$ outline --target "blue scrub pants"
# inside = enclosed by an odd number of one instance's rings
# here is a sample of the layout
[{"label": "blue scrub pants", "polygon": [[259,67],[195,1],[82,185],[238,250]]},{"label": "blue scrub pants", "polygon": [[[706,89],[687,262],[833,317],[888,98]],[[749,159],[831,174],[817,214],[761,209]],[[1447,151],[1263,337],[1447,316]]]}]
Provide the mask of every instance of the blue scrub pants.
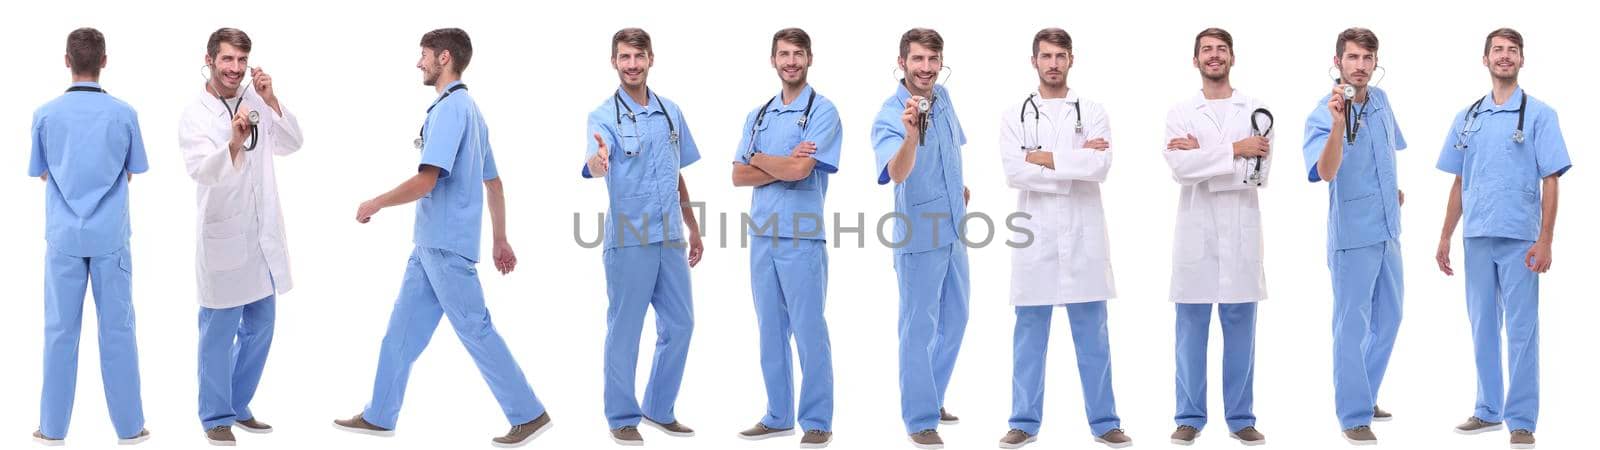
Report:
[{"label": "blue scrub pants", "polygon": [[[1477,396],[1474,416],[1489,422],[1504,422],[1513,430],[1522,429],[1535,432],[1539,406],[1538,276],[1526,267],[1524,259],[1533,242],[1510,238],[1479,237],[1465,239],[1466,277],[1466,300],[1474,347],[1477,372]],[[1501,336],[1502,323],[1505,329],[1509,365],[1510,391],[1506,390],[1502,375]]]},{"label": "blue scrub pants", "polygon": [[828,273],[826,244],[823,240],[758,237],[751,241],[751,282],[759,332],[760,362],[768,400],[767,412],[761,423],[773,429],[786,429],[795,427],[794,381],[790,343],[792,335],[798,353],[802,375],[799,421],[803,430],[830,431],[833,412],[833,380],[830,343],[824,312]]},{"label": "blue scrub pants", "polygon": [[274,335],[276,302],[274,294],[245,305],[224,309],[200,308],[198,320],[199,332],[199,355],[198,368],[199,388],[199,417],[206,430],[219,426],[232,426],[235,422],[251,420],[254,416],[249,407],[261,378]]},{"label": "blue scrub pants", "polygon": [[960,242],[929,251],[895,255],[895,268],[897,272],[900,297],[899,308],[899,369],[902,417],[908,434],[937,428],[946,390],[957,358],[968,319],[970,291],[967,250]]},{"label": "blue scrub pants", "polygon": [[135,330],[135,318],[131,300],[131,253],[125,246],[116,252],[97,257],[76,257],[47,247],[45,262],[45,322],[43,378],[39,429],[47,438],[65,439],[69,426],[76,387],[78,354],[85,290],[92,285],[97,317],[100,363],[107,407],[118,438],[131,438],[138,434],[145,426],[142,407]]},{"label": "blue scrub pants", "polygon": [[[1255,302],[1247,303],[1219,304],[1215,307],[1223,335],[1223,362],[1222,373],[1225,419],[1230,433],[1255,425],[1256,417],[1253,412],[1253,389],[1255,334],[1257,307]],[[1195,304],[1177,303],[1176,308],[1176,406],[1175,423],[1203,430],[1207,421],[1207,373],[1206,369],[1207,349],[1213,305],[1208,303]]]},{"label": "blue scrub pants", "polygon": [[[686,242],[673,242],[605,249],[603,254],[609,302],[607,310],[607,332],[604,353],[604,409],[610,429],[637,425],[644,416],[660,424],[676,422],[674,407],[681,383],[694,324],[691,289]],[[647,310],[653,306],[655,311],[657,338],[652,367],[642,406],[635,395],[636,369],[643,323]]]},{"label": "blue scrub pants", "polygon": [[[1098,436],[1121,426],[1116,411],[1113,393],[1106,305],[1105,300],[1062,305],[1066,311],[1076,352],[1078,372],[1082,386],[1085,411],[1092,435]],[[1009,426],[1032,435],[1038,435],[1043,409],[1047,349],[1054,306],[1017,306],[1015,310],[1012,401],[1013,405]]]},{"label": "blue scrub pants", "polygon": [[363,418],[370,423],[388,429],[395,428],[411,368],[429,342],[442,316],[447,317],[462,344],[474,361],[510,424],[524,424],[544,414],[545,408],[539,401],[507,346],[492,323],[477,276],[475,262],[448,250],[417,246],[410,257],[400,293],[394,305],[387,331],[383,340],[371,401],[363,412]]},{"label": "blue scrub pants", "polygon": [[1329,259],[1334,293],[1333,330],[1333,362],[1336,413],[1342,430],[1371,424],[1377,396],[1393,347],[1402,317],[1403,277],[1398,241],[1391,240],[1364,247],[1333,251]]}]

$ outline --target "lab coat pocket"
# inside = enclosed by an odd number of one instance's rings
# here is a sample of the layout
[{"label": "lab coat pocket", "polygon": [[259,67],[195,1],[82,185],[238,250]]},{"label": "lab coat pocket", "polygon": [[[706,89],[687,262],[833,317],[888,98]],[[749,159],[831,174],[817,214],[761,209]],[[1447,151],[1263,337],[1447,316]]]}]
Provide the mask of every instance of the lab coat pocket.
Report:
[{"label": "lab coat pocket", "polygon": [[1241,232],[1239,236],[1241,257],[1244,262],[1251,264],[1260,264],[1263,260],[1263,241],[1262,228],[1259,217],[1259,209],[1246,209],[1242,211],[1244,216],[1240,219],[1242,223]]},{"label": "lab coat pocket", "polygon": [[212,272],[220,272],[236,269],[242,266],[246,260],[247,240],[242,226],[251,216],[241,214],[222,221],[204,224],[202,228],[202,247],[206,271]]}]

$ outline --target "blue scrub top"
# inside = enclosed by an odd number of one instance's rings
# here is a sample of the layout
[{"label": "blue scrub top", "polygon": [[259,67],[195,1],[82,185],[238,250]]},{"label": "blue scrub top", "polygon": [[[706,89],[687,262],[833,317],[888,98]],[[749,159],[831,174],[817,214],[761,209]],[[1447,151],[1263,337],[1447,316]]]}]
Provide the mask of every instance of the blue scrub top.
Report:
[{"label": "blue scrub top", "polygon": [[[91,257],[109,254],[126,246],[131,235],[130,215],[128,209],[128,173],[144,173],[148,166],[137,115],[131,106],[103,92],[76,91],[65,93],[36,110],[31,128],[32,146],[28,175],[35,178],[48,172],[45,192],[47,244],[53,249],[76,257]],[[73,87],[100,88],[96,82],[78,82]]]},{"label": "blue scrub top", "polygon": [[[1390,103],[1385,92],[1375,87],[1368,87],[1368,105],[1356,103],[1350,109],[1360,112],[1366,106],[1365,125],[1358,130],[1356,142],[1343,145],[1343,158],[1335,179],[1329,182],[1328,251],[1358,248],[1398,238],[1401,230],[1395,153],[1407,147],[1406,141],[1396,123]],[[1303,152],[1310,182],[1322,181],[1317,172],[1317,164],[1331,129],[1332,117],[1325,107],[1332,94],[1322,96],[1306,121]],[[1334,140],[1345,136],[1332,136]]]},{"label": "blue scrub top", "polygon": [[[1542,221],[1541,182],[1544,177],[1563,175],[1571,166],[1556,112],[1545,103],[1529,96],[1523,120],[1524,140],[1519,144],[1512,139],[1525,93],[1518,87],[1504,105],[1493,105],[1492,93],[1474,108],[1457,113],[1439,156],[1436,168],[1462,177],[1462,212],[1464,220],[1464,237],[1499,237],[1535,241],[1540,233]],[[1466,123],[1470,114],[1472,118],[1470,125]]]},{"label": "blue scrub top", "polygon": [[[954,111],[953,104],[944,87],[936,85],[926,141],[916,149],[916,161],[910,174],[904,182],[895,185],[895,212],[905,216],[888,222],[895,224],[892,242],[896,254],[923,252],[958,243],[956,225],[966,212],[960,147],[966,143],[966,138]],[[900,118],[911,95],[902,82],[898,85],[896,94],[886,100],[874,122],[871,135],[877,166],[877,181],[880,185],[890,183],[887,165],[907,137]]]},{"label": "blue scrub top", "polygon": [[[597,132],[608,145],[610,168],[605,178],[610,206],[604,225],[604,244],[607,249],[683,240],[682,215],[678,190],[679,170],[697,161],[700,155],[681,111],[676,104],[650,91],[650,106],[640,106],[619,87],[614,96],[608,96],[588,117],[588,132],[584,137],[586,144],[585,161],[598,152],[598,146],[591,135]],[[674,129],[680,134],[679,141],[675,146],[671,141],[670,132]],[[583,178],[592,178],[586,164],[581,171]],[[631,108],[636,118],[630,119],[628,112]],[[617,96],[621,98],[622,108],[617,105]]]},{"label": "blue scrub top", "polygon": [[414,242],[417,246],[452,251],[474,262],[479,260],[483,201],[483,182],[499,178],[489,140],[487,126],[473,98],[465,88],[450,93],[449,88],[459,85],[458,81],[450,84],[432,106],[424,126],[424,144],[419,166],[433,166],[439,169],[439,178],[433,190],[417,203]]},{"label": "blue scrub top", "polygon": [[[823,208],[829,175],[837,172],[842,138],[839,116],[832,102],[819,94],[811,101],[810,114],[803,129],[798,123],[806,113],[807,103],[814,92],[808,84],[790,104],[784,105],[780,94],[764,106],[767,112],[759,126],[755,120],[763,108],[759,107],[748,114],[742,129],[743,133],[733,161],[738,164],[749,164],[754,152],[788,158],[797,144],[808,141],[816,144],[816,153],[811,157],[817,161],[811,175],[804,179],[792,182],[778,181],[754,188],[749,216],[752,223],[749,230],[750,236],[771,236],[825,240]],[[755,137],[753,144],[751,136],[753,129]]]}]

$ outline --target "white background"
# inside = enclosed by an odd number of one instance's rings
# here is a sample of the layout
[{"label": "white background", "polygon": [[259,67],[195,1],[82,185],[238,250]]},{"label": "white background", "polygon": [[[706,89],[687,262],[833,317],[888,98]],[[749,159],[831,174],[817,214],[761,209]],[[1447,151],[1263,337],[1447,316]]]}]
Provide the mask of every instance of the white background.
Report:
[{"label": "white background", "polygon": [[[540,5],[499,2],[25,2],[11,5],[0,21],[0,42],[8,43],[0,131],[8,177],[0,177],[5,249],[0,272],[10,306],[0,326],[7,369],[0,387],[0,447],[18,448],[36,426],[42,327],[42,188],[24,175],[30,113],[69,85],[62,58],[66,33],[79,26],[96,26],[108,36],[109,60],[102,84],[141,113],[151,170],[132,182],[136,301],[145,405],[153,448],[205,448],[196,413],[196,310],[193,265],[194,183],[186,177],[174,134],[181,109],[200,88],[205,39],[218,26],[242,27],[255,41],[251,62],[273,73],[283,104],[300,116],[306,147],[277,163],[297,288],[279,300],[277,339],[253,410],[279,431],[265,437],[240,433],[241,444],[259,449],[304,447],[475,448],[508,426],[447,324],[415,368],[397,437],[384,440],[334,431],[327,422],[357,413],[368,398],[379,344],[411,245],[412,207],[386,209],[365,226],[352,221],[356,205],[411,175],[418,156],[410,145],[434,91],[420,84],[417,40],[427,30],[455,25],[471,32],[476,51],[464,78],[490,122],[509,201],[510,236],[522,263],[511,276],[481,275],[496,322],[558,426],[531,446],[547,448],[608,448],[600,376],[606,302],[600,252],[573,243],[573,213],[583,213],[586,231],[606,205],[603,183],[578,179],[586,117],[617,85],[608,60],[609,37],[619,27],[640,26],[654,34],[657,59],[650,86],[682,106],[705,159],[683,171],[694,198],[734,218],[748,206],[750,191],[730,186],[729,166],[744,115],[780,87],[767,59],[771,33],[785,26],[805,27],[814,38],[813,85],[837,104],[844,122],[844,157],[826,208],[870,220],[893,207],[890,187],[876,186],[867,132],[880,103],[893,92],[897,36],[912,26],[936,27],[945,36],[950,90],[970,140],[965,161],[973,211],[1004,217],[1015,206],[996,154],[997,119],[1037,85],[1027,60],[1032,33],[1049,25],[1072,32],[1078,57],[1068,84],[1109,108],[1117,163],[1103,189],[1120,297],[1110,307],[1116,393],[1123,424],[1140,447],[1164,448],[1173,424],[1173,308],[1166,300],[1177,187],[1160,155],[1165,110],[1198,90],[1199,78],[1190,61],[1193,35],[1209,25],[1230,29],[1236,38],[1235,87],[1272,105],[1279,119],[1278,171],[1262,197],[1271,299],[1260,308],[1255,411],[1271,445],[1281,448],[1343,448],[1331,401],[1329,276],[1325,264],[1326,185],[1301,182],[1300,126],[1328,86],[1334,39],[1348,25],[1375,29],[1392,103],[1412,148],[1399,156],[1405,230],[1406,316],[1380,402],[1397,420],[1375,427],[1386,448],[1505,448],[1505,433],[1460,437],[1449,428],[1471,414],[1475,390],[1461,279],[1442,276],[1431,261],[1451,177],[1432,168],[1453,115],[1491,87],[1480,57],[1484,34],[1505,25],[1527,35],[1527,90],[1560,110],[1576,170],[1565,179],[1553,270],[1543,278],[1541,449],[1586,447],[1600,391],[1589,370],[1599,337],[1592,285],[1595,216],[1585,129],[1594,122],[1592,36],[1572,7],[1543,2],[1367,3],[1309,11],[1295,2],[1041,2],[1032,4],[815,2],[679,5],[662,2]],[[750,444],[733,436],[764,413],[746,250],[712,219],[704,262],[693,271],[698,324],[677,412],[700,436],[683,440],[644,430],[651,448],[792,448],[795,438]],[[836,379],[835,449],[906,448],[898,406],[895,358],[896,291],[890,251],[867,237],[868,247],[833,249],[829,306]],[[1007,303],[1010,252],[996,244],[972,251],[972,316],[946,404],[964,423],[940,429],[950,448],[989,448],[1009,428],[1012,312]],[[1064,317],[1057,321],[1041,447],[1090,446]],[[71,446],[94,449],[114,443],[101,394],[92,312],[87,314]],[[1213,331],[1211,422],[1197,448],[1228,448],[1217,376],[1221,335]],[[650,355],[640,363],[641,390]]]}]

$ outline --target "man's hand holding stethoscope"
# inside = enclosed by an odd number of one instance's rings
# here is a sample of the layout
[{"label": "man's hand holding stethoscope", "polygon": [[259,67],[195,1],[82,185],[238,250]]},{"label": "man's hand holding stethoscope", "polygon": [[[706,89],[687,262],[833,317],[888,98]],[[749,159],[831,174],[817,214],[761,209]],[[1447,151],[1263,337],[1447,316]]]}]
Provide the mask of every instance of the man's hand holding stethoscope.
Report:
[{"label": "man's hand holding stethoscope", "polygon": [[1233,153],[1235,157],[1249,158],[1266,157],[1270,149],[1270,143],[1264,136],[1252,136],[1233,143]]},{"label": "man's hand holding stethoscope", "polygon": [[[1345,117],[1346,88],[1349,85],[1337,84],[1332,88],[1332,93],[1328,102],[1327,107],[1331,117],[1336,118],[1341,118]],[[1344,119],[1336,119],[1331,121],[1331,131],[1330,136],[1335,136],[1342,135],[1345,129]]]},{"label": "man's hand holding stethoscope", "polygon": [[230,152],[234,155],[244,149],[245,141],[250,138],[252,124],[248,116],[254,112],[249,107],[241,104],[233,116],[231,122],[231,136],[228,144]]},{"label": "man's hand holding stethoscope", "polygon": [[609,155],[608,146],[602,138],[599,133],[594,133],[593,137],[598,144],[597,153],[586,162],[589,172],[592,177],[605,177],[609,170]]},{"label": "man's hand holding stethoscope", "polygon": [[[921,139],[921,125],[919,105],[923,98],[920,96],[912,96],[907,102],[901,118],[906,135],[906,140]],[[916,143],[921,144],[920,140]]]}]

